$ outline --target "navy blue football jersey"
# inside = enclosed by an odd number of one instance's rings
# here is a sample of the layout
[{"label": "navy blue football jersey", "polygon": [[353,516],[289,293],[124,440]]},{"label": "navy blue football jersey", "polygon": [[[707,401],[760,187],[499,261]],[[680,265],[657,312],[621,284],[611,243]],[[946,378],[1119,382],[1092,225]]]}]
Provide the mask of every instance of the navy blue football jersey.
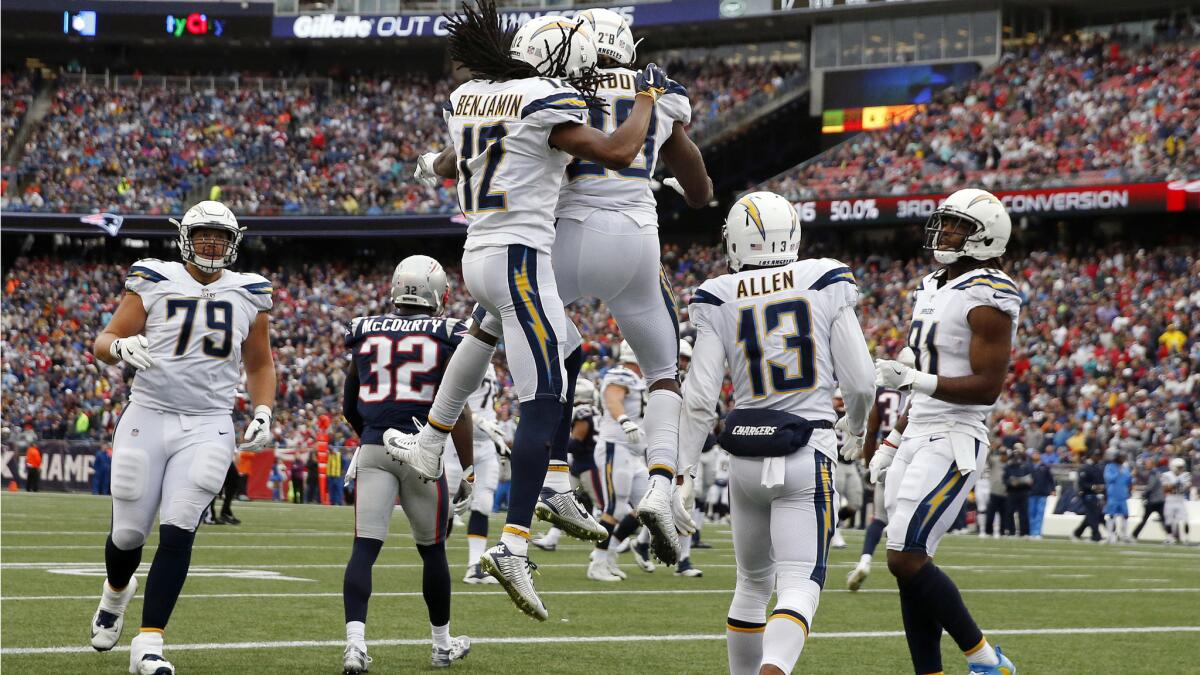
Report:
[{"label": "navy blue football jersey", "polygon": [[357,409],[362,419],[361,442],[365,444],[382,444],[382,433],[390,427],[409,433],[416,433],[415,418],[423,423],[427,417],[448,361],[468,329],[465,321],[420,315],[402,316],[387,314],[379,316],[358,317],[351,322],[345,338],[346,345],[352,356],[358,380]]}]

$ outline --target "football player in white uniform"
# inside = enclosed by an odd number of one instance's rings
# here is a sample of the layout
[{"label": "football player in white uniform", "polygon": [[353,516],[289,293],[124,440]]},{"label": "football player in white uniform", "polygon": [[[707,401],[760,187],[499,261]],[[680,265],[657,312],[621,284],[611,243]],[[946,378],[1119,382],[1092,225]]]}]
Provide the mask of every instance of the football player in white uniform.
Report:
[{"label": "football player in white uniform", "polygon": [[470,497],[467,527],[468,549],[468,569],[463,581],[472,584],[497,584],[496,579],[479,569],[478,561],[487,547],[488,529],[488,519],[493,510],[500,471],[500,457],[508,457],[510,450],[496,421],[495,403],[502,390],[493,365],[489,364],[483,381],[478,389],[469,397],[468,402],[474,424],[474,472],[473,491]]},{"label": "football player in white uniform", "polygon": [[563,353],[567,319],[554,279],[550,255],[555,235],[553,212],[563,173],[572,156],[617,169],[628,167],[642,151],[656,100],[666,91],[667,77],[654,65],[638,74],[634,106],[624,124],[610,135],[588,126],[589,97],[570,83],[589,90],[594,84],[595,47],[586,21],[546,15],[526,23],[515,35],[504,30],[493,1],[479,0],[478,9],[468,6],[448,21],[450,57],[471,72],[473,79],[454,90],[444,110],[453,145],[423,162],[440,176],[457,178],[460,206],[469,223],[462,268],[468,289],[485,312],[453,356],[424,428],[417,434],[392,433],[384,439],[396,459],[409,464],[431,479],[441,474],[444,439],[470,393],[478,387],[499,337],[504,336],[506,354],[520,404],[520,419],[513,445],[510,507],[501,540],[480,558],[480,567],[497,578],[519,608],[534,619],[545,620],[548,614],[534,587],[527,555],[530,524],[535,510],[567,532],[586,539],[601,540],[608,534],[573,498],[565,460],[551,462],[548,452],[563,421],[566,393]]},{"label": "football player in white uniform", "polygon": [[[597,422],[601,414],[595,407],[595,386],[587,378],[579,377],[574,388],[574,406],[568,447],[571,463],[572,484],[575,489],[583,491],[592,502],[588,504],[581,498],[584,507],[591,511],[592,504],[604,510],[602,478],[595,462],[594,455],[597,444]],[[543,537],[532,540],[533,545],[545,551],[554,552],[563,531],[557,527],[552,527]]]},{"label": "football player in white uniform", "polygon": [[1163,488],[1166,495],[1164,514],[1167,525],[1168,535],[1167,543],[1174,541],[1180,544],[1186,544],[1188,527],[1187,500],[1192,484],[1191,474],[1186,470],[1186,460],[1181,457],[1176,457],[1170,460],[1169,471],[1162,475]]},{"label": "football player in white uniform", "polygon": [[[679,551],[672,502],[677,459],[679,417],[681,401],[678,373],[679,322],[674,296],[661,264],[656,201],[649,185],[660,157],[676,177],[689,204],[699,208],[712,199],[712,186],[699,151],[684,131],[692,115],[685,87],[668,80],[666,91],[656,102],[643,150],[629,168],[614,170],[579,158],[569,164],[556,210],[557,232],[553,253],[555,277],[562,301],[569,305],[583,297],[596,297],[605,303],[637,357],[646,386],[645,428],[642,432],[651,481],[634,513],[650,530],[655,555],[669,566],[677,563]],[[610,133],[626,120],[637,98],[636,45],[626,19],[607,8],[580,12],[593,28],[599,65],[597,96],[606,106],[589,111],[590,126]],[[567,379],[573,379],[582,365],[581,338],[574,326],[567,323]]]},{"label": "football player in white uniform", "polygon": [[91,644],[98,652],[113,649],[121,634],[126,609],[138,586],[134,574],[141,561],[143,547],[157,514],[160,522],[158,548],[146,580],[141,630],[130,644],[130,673],[170,675],[175,668],[163,658],[163,633],[187,576],[196,528],[206,507],[221,488],[236,449],[232,413],[242,365],[254,416],[243,435],[242,450],[258,451],[270,442],[276,379],[269,338],[268,313],[273,303],[271,282],[256,274],[234,272],[227,268],[235,262],[244,230],[230,210],[217,201],[202,201],[189,209],[177,225],[183,263],[144,259],[132,264],[125,282],[126,293],[108,326],[97,336],[92,353],[107,364],[129,364],[136,369],[128,404],[114,433],[111,476],[112,524],[105,548],[106,577],[99,606],[91,621]]},{"label": "football player in white uniform", "polygon": [[887,468],[886,490],[888,566],[899,585],[903,620],[915,672],[930,673],[943,671],[940,644],[943,627],[965,654],[972,674],[1015,673],[1012,662],[984,638],[951,579],[932,560],[939,542],[957,516],[979,476],[977,469],[985,464],[989,447],[987,420],[1003,388],[1023,299],[1013,280],[996,267],[996,260],[1005,253],[1012,223],[999,199],[982,189],[962,189],[949,196],[927,221],[925,247],[943,267],[923,278],[914,294],[913,316],[908,343],[915,355],[915,367],[895,360],[876,361],[876,385],[911,392],[910,409],[876,451],[869,466],[872,482]]},{"label": "football player in white uniform", "polygon": [[[859,291],[849,268],[833,259],[797,260],[800,235],[799,217],[787,199],[769,192],[755,192],[738,199],[728,215],[724,235],[732,272],[704,282],[693,297],[688,312],[697,333],[689,372],[684,387],[684,416],[681,431],[680,466],[693,467],[713,422],[727,364],[733,381],[736,405],[726,418],[719,444],[731,454],[729,486],[737,579],[727,621],[727,647],[732,675],[790,673],[804,646],[826,576],[829,544],[835,526],[837,495],[834,487],[836,428],[844,434],[843,453],[852,460],[860,454],[873,392],[871,361],[855,309]],[[831,396],[840,383],[848,413],[836,422]],[[774,590],[778,600],[768,621],[767,606]]]}]

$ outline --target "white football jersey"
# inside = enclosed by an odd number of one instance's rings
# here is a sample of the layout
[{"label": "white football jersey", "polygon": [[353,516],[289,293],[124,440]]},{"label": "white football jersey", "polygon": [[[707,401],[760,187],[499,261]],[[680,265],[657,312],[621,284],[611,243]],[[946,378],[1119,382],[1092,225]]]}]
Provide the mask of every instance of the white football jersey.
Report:
[{"label": "white football jersey", "polygon": [[[623,400],[625,415],[640,426],[642,419],[644,398],[646,385],[643,377],[622,366],[616,366],[607,371],[600,384],[601,401],[604,401],[604,393],[610,385],[620,385],[628,390]],[[599,430],[599,438],[601,442],[628,443],[626,434],[607,409],[600,417]]]},{"label": "white football jersey", "polygon": [[473,79],[455,89],[443,111],[458,158],[457,169],[459,205],[469,224],[464,250],[521,244],[549,254],[554,238],[554,211],[569,155],[550,146],[548,138],[555,126],[564,123],[588,123],[587,105],[578,91],[561,80],[546,78],[531,78],[497,82]]},{"label": "white football jersey", "polygon": [[151,409],[193,415],[228,414],[232,412],[240,377],[242,345],[259,313],[272,308],[272,283],[260,275],[224,270],[216,281],[206,286],[195,280],[182,263],[143,258],[130,267],[125,283],[126,289],[140,297],[147,314],[144,331],[154,365],[135,374],[129,401]]},{"label": "white football jersey", "polygon": [[500,388],[494,365],[489,362],[484,378],[480,386],[468,398],[468,403],[474,420],[484,420],[494,422],[496,418],[495,404]]},{"label": "white football jersey", "polygon": [[1179,474],[1175,474],[1172,470],[1162,474],[1161,479],[1164,488],[1169,488],[1170,492],[1165,493],[1167,502],[1183,502],[1187,500],[1192,483],[1192,479],[1190,473],[1186,472]]},{"label": "white football jersey", "polygon": [[734,407],[782,411],[813,421],[836,421],[832,396],[837,385],[830,341],[832,324],[844,307],[857,305],[858,290],[850,268],[835,259],[808,259],[781,266],[722,275],[702,283],[689,304],[689,318],[699,331],[711,329],[721,338],[734,388]]},{"label": "white football jersey", "polygon": [[[991,268],[974,269],[952,279],[946,279],[945,267],[923,278],[913,297],[913,316],[908,343],[917,356],[916,367],[921,371],[947,377],[960,377],[973,374],[968,357],[972,334],[967,319],[969,311],[979,306],[991,306],[1011,316],[1014,347],[1022,297],[1013,280],[1002,271]],[[995,405],[967,405],[946,402],[915,391],[912,396],[905,436],[915,436],[952,429],[966,433],[982,441],[987,442],[987,417]]]},{"label": "white football jersey", "polygon": [[[654,173],[661,147],[670,138],[675,123],[690,124],[691,108],[685,87],[670,80],[666,93],[659,98],[655,106],[643,151],[629,168],[618,170],[609,170],[595,163],[575,159],[567,166],[567,182],[560,193],[556,217],[583,221],[596,210],[618,211],[630,216],[641,226],[657,226],[656,200],[650,188],[650,179]],[[636,93],[635,84],[637,72],[626,68],[615,68],[598,71],[604,78],[597,95],[607,104],[607,109],[593,109],[589,115],[590,125],[611,135],[626,119],[633,108]]]}]

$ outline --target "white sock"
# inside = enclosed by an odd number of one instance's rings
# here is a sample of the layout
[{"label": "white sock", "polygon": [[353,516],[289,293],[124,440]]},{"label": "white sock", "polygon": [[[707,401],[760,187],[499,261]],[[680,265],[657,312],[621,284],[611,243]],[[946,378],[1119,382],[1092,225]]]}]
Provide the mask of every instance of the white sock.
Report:
[{"label": "white sock", "polygon": [[860,557],[859,566],[862,567],[870,567],[872,562],[873,556],[870,554],[864,554]]},{"label": "white sock", "polygon": [[680,534],[678,537],[680,548],[679,560],[684,560],[689,558],[692,545],[692,539],[691,535],[684,535]]},{"label": "white sock", "polygon": [[727,650],[730,675],[758,675],[763,657],[763,641],[764,631],[762,627],[750,628],[735,628],[727,622]]},{"label": "white sock", "polygon": [[650,542],[651,536],[648,528],[643,527],[639,529],[636,541],[639,544],[647,544]]},{"label": "white sock", "polygon": [[527,556],[528,552],[528,530],[514,525],[506,525],[501,536],[501,543],[505,544],[514,555]]},{"label": "white sock", "polygon": [[974,651],[966,655],[968,664],[994,666],[999,663],[999,659],[996,654],[994,648],[990,645],[986,639],[983,639],[980,646],[976,647]]},{"label": "white sock", "polygon": [[791,673],[802,651],[808,636],[808,627],[791,614],[781,614],[777,608],[775,613],[770,616],[762,638],[762,665],[774,665],[785,673]]},{"label": "white sock", "polygon": [[616,565],[619,559],[619,550],[620,542],[614,537],[610,537],[609,548],[605,552],[608,562],[613,565]]},{"label": "white sock", "polygon": [[559,542],[562,532],[558,527],[552,527],[542,538],[543,542],[550,545],[555,545]]},{"label": "white sock", "polygon": [[441,626],[431,626],[432,639],[434,646],[443,649],[450,649],[449,623],[445,625]]},{"label": "white sock", "polygon": [[644,420],[647,443],[646,460],[651,472],[657,467],[666,468],[674,477],[678,456],[679,434],[679,421],[682,405],[682,397],[677,393],[664,389],[657,389],[649,393],[644,414]]},{"label": "white sock", "polygon": [[467,535],[468,547],[468,566],[477,564],[487,547],[487,537],[478,535]]},{"label": "white sock", "polygon": [[543,486],[560,493],[570,491],[570,481],[569,464],[560,460],[550,460]]},{"label": "white sock", "polygon": [[481,384],[496,348],[468,334],[461,341],[447,365],[428,417],[429,421],[447,430],[453,427],[457,421],[469,397]]},{"label": "white sock", "polygon": [[652,490],[655,489],[666,490],[670,494],[671,487],[673,480],[658,474],[654,474],[649,477],[649,484],[648,489]]},{"label": "white sock", "polygon": [[164,641],[164,637],[162,632],[155,630],[146,630],[138,633],[131,642],[136,641],[140,650],[144,654],[156,654],[161,655],[163,651]]},{"label": "white sock", "polygon": [[1120,532],[1121,539],[1129,539],[1128,526],[1128,518],[1124,516],[1117,516],[1118,527]]},{"label": "white sock", "polygon": [[346,623],[346,638],[348,643],[365,643],[365,623],[360,621],[350,621]]}]

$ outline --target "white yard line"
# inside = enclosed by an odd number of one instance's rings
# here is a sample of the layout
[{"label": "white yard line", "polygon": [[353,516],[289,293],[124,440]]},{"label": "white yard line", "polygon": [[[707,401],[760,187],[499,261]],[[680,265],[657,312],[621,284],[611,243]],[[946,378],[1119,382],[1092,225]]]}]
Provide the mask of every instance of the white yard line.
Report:
[{"label": "white yard line", "polygon": [[[724,634],[643,635],[596,636],[508,637],[481,637],[472,639],[472,644],[515,645],[565,643],[596,643],[646,641],[713,641],[726,639]],[[987,635],[1030,635],[1034,636],[1067,635],[1180,633],[1200,632],[1200,626],[1141,626],[1137,627],[1096,627],[986,630]],[[168,651],[204,651],[238,649],[328,648],[344,646],[343,640],[302,640],[298,641],[272,641],[217,643],[173,644],[168,646]],[[0,648],[0,654],[7,655],[59,654],[95,654],[90,647],[64,646],[57,647]],[[903,631],[857,631],[853,632],[813,633],[809,638],[832,639],[897,638],[904,637]],[[369,640],[370,646],[421,646],[430,644],[428,639]],[[118,646],[113,651],[127,653],[129,646]]]}]

